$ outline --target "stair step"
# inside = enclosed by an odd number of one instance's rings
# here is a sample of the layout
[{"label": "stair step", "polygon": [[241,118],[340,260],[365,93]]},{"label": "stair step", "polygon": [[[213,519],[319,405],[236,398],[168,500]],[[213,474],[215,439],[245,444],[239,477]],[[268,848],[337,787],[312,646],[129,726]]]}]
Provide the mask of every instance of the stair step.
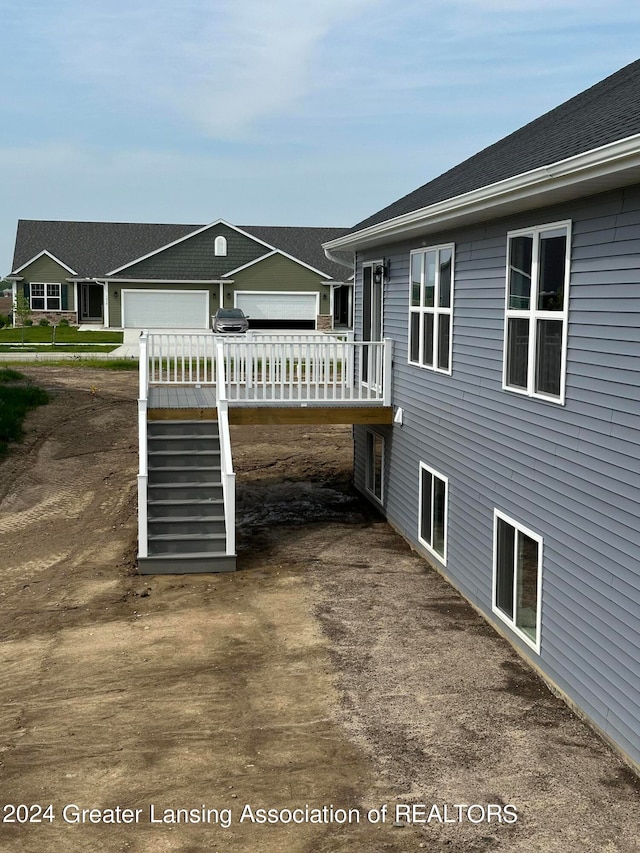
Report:
[{"label": "stair step", "polygon": [[208,534],[149,534],[148,539],[148,548],[150,556],[196,553],[224,552],[226,547],[226,533],[221,533]]},{"label": "stair step", "polygon": [[184,483],[221,485],[221,470],[220,466],[205,466],[201,467],[193,466],[168,467],[165,466],[156,468],[149,468],[148,475],[148,481],[150,485],[177,483]]},{"label": "stair step", "polygon": [[192,534],[207,536],[225,534],[226,524],[224,515],[210,516],[158,517],[148,519],[148,532],[150,537],[157,538],[166,535],[188,536]]},{"label": "stair step", "polygon": [[183,449],[179,450],[148,450],[148,458],[149,468],[177,468],[200,467],[220,467],[215,465],[215,462],[220,460],[220,452],[212,449],[208,450],[194,450]]},{"label": "stair step", "polygon": [[149,452],[163,451],[196,452],[200,451],[209,452],[220,452],[219,436],[210,436],[186,434],[183,435],[149,435],[148,440]]},{"label": "stair step", "polygon": [[182,574],[227,572],[236,570],[236,556],[232,555],[209,553],[199,553],[193,553],[152,556],[138,559],[138,573],[143,574]]},{"label": "stair step", "polygon": [[177,519],[182,518],[193,518],[212,517],[216,514],[224,517],[224,502],[223,497],[212,499],[203,496],[198,498],[185,500],[153,499],[147,501],[149,519],[153,520],[165,518]]},{"label": "stair step", "polygon": [[203,481],[197,482],[188,482],[154,483],[150,481],[148,485],[148,497],[150,501],[163,500],[175,501],[179,500],[194,501],[207,500],[205,499],[222,500],[223,495],[221,483]]},{"label": "stair step", "polygon": [[160,421],[151,420],[147,422],[147,432],[148,436],[159,437],[166,437],[172,435],[181,435],[187,431],[191,434],[208,437],[213,436],[217,437],[219,433],[217,421],[207,420],[182,420]]}]

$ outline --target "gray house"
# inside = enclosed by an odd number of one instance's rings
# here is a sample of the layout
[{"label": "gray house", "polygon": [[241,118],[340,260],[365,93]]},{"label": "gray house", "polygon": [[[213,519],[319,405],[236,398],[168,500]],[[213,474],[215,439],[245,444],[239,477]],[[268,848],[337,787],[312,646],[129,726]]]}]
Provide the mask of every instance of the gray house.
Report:
[{"label": "gray house", "polygon": [[323,329],[350,325],[352,314],[352,282],[343,280],[351,274],[343,265],[326,260],[321,243],[343,233],[343,229],[304,227],[236,226],[219,219],[205,226],[132,223],[20,220],[18,224],[11,279],[15,296],[21,292],[29,303],[35,321],[44,318],[56,324],[63,317],[73,324],[97,324],[112,328],[209,328],[211,315],[220,307],[240,307],[251,317],[253,325]]},{"label": "gray house", "polygon": [[355,426],[355,475],[357,487],[383,510],[390,523],[504,635],[545,679],[638,769],[640,756],[640,61],[632,64],[356,225],[349,233],[324,244],[329,258],[335,250],[355,252],[356,337],[364,340],[393,339],[393,426]]}]

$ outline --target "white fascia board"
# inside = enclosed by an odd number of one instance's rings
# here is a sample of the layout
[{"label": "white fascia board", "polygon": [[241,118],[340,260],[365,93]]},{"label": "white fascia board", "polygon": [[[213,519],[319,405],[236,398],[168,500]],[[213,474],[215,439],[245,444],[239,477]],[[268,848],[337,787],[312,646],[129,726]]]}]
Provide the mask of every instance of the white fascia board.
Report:
[{"label": "white fascia board", "polygon": [[71,268],[47,250],[43,250],[11,273],[13,274],[17,274],[28,266],[36,261],[40,258],[45,255],[68,271],[73,275],[78,275],[76,271]]},{"label": "white fascia board", "polygon": [[125,285],[130,283],[159,284],[169,284],[182,285],[186,284],[193,285],[201,285],[224,284],[228,283],[228,280],[224,279],[200,280],[181,280],[171,279],[167,280],[155,279],[142,279],[124,278],[120,277],[114,278],[107,276],[94,279],[99,282],[110,283],[117,283]]},{"label": "white fascia board", "polygon": [[[318,269],[279,249],[272,249],[274,250],[242,266],[230,271],[230,272],[225,275],[231,276],[268,258],[278,255],[282,256],[311,271],[321,276],[326,277],[327,273]],[[330,282],[325,281],[320,284],[329,284]]]},{"label": "white fascia board", "polygon": [[155,250],[133,260],[107,273],[106,276],[111,276],[134,265],[143,261],[210,229],[217,226],[223,225],[233,230],[270,249],[275,248],[268,244],[222,219],[219,219],[209,224],[201,227],[168,244],[162,246]]},{"label": "white fascia board", "polygon": [[[363,248],[376,245],[389,239],[398,240],[425,229],[443,228],[490,210],[496,215],[500,214],[499,208],[536,196],[559,191],[609,177],[613,178],[617,173],[640,169],[640,134],[589,151],[512,177],[371,226],[323,244],[324,251],[330,258],[332,250]],[[640,174],[633,177],[640,180]],[[603,191],[596,188],[594,192]]]}]

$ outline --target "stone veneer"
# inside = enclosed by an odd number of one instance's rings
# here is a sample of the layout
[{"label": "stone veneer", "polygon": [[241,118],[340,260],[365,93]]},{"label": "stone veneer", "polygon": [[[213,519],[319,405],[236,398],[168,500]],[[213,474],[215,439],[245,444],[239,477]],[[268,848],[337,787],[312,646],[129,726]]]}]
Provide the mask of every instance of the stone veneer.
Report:
[{"label": "stone veneer", "polygon": [[331,315],[317,315],[316,324],[316,329],[320,331],[331,331],[333,328],[333,319]]},{"label": "stone veneer", "polygon": [[[49,320],[51,325],[58,325],[61,319],[66,318],[70,325],[78,325],[77,312],[73,311],[32,311],[30,317],[33,326],[38,326],[39,322],[42,318]],[[16,326],[20,326],[19,318],[16,315]]]}]

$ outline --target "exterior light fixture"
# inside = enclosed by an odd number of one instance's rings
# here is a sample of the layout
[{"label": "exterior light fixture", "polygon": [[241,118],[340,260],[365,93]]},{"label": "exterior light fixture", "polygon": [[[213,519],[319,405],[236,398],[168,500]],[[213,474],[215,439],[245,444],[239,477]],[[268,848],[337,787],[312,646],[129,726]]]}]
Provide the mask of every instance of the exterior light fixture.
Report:
[{"label": "exterior light fixture", "polygon": [[380,284],[389,279],[389,262],[384,260],[383,262],[378,264],[374,267],[373,276],[373,280],[375,284]]}]

